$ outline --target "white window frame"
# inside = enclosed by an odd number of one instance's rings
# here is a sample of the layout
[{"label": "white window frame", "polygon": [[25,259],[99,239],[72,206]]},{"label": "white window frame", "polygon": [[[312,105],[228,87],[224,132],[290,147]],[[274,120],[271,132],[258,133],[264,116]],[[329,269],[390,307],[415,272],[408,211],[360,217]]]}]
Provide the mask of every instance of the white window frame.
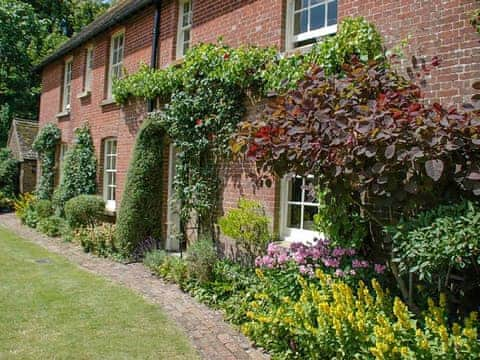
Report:
[{"label": "white window frame", "polygon": [[[116,190],[117,186],[118,150],[118,143],[116,138],[109,138],[104,140],[104,154],[103,187],[103,195],[106,205],[106,209],[113,212],[116,210]],[[115,160],[115,167],[110,169],[108,165],[111,158]],[[113,174],[112,178],[113,178],[115,182],[109,183],[109,174]],[[115,144],[115,152],[111,152],[112,144]],[[113,197],[109,196],[113,193]],[[113,189],[113,192],[110,191]]]},{"label": "white window frame", "polygon": [[[184,46],[186,42],[185,39],[185,32],[188,31],[190,32],[190,37],[188,41],[189,47],[190,48],[191,39],[191,35],[193,15],[193,0],[179,0],[179,12],[178,23],[177,38],[176,55],[177,59],[183,58],[185,54],[184,51]],[[190,9],[188,23],[187,25],[183,25],[183,21],[185,13],[184,12],[184,7],[186,3],[189,3]]]},{"label": "white window frame", "polygon": [[64,176],[64,163],[66,154],[68,150],[68,144],[64,143],[62,143],[60,144],[59,155],[59,180],[59,184],[61,184],[63,180]]},{"label": "white window frame", "polygon": [[86,93],[91,92],[93,77],[93,68],[94,50],[93,46],[89,46],[86,51],[85,66],[85,71],[84,75],[85,79],[84,86],[84,92]]},{"label": "white window frame", "polygon": [[[301,216],[300,223],[303,227],[304,206],[318,206],[318,203],[305,202],[305,189],[302,190],[301,202],[289,201],[289,188],[292,178],[283,177],[280,183],[280,235],[283,240],[289,242],[297,242],[310,243],[315,239],[323,238],[323,235],[319,231],[307,230],[300,228],[294,228],[288,227],[288,205],[294,205],[301,206]],[[303,186],[305,186],[305,177],[296,176],[299,178],[303,178]]]},{"label": "white window frame", "polygon": [[[338,0],[337,3],[337,24],[323,27],[319,29],[298,34],[299,35],[294,35],[294,24],[295,14],[299,11],[295,11],[295,0],[288,0],[287,5],[287,11],[286,13],[287,17],[286,22],[286,50],[291,50],[295,48],[295,44],[301,42],[314,39],[318,39],[326,36],[334,34],[337,32],[338,25]],[[314,7],[319,6],[323,4],[328,8],[328,3],[335,1],[336,0],[324,0],[320,3],[314,5]],[[325,11],[325,24],[327,24],[328,15],[328,11]],[[310,16],[307,21],[310,22]],[[310,2],[308,6],[310,9]]]},{"label": "white window frame", "polygon": [[63,90],[62,95],[62,112],[69,112],[71,109],[72,87],[73,60],[72,56],[65,61],[64,68]]},{"label": "white window frame", "polygon": [[[125,48],[125,30],[121,30],[111,36],[110,51],[109,67],[108,74],[108,79],[107,98],[112,100],[112,95],[113,83],[115,79],[122,77],[123,73],[124,52]],[[122,38],[121,46],[116,40]],[[116,54],[116,62],[113,61]],[[118,47],[115,46],[117,43]]]}]

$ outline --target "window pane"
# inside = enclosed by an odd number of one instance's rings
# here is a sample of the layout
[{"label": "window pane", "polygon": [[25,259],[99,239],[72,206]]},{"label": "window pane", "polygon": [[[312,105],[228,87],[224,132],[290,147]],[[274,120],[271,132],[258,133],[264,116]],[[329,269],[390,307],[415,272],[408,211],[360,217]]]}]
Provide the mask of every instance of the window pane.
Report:
[{"label": "window pane", "polygon": [[314,178],[309,177],[305,179],[305,185],[304,189],[305,191],[304,202],[311,203],[318,203],[317,199],[316,198],[316,191],[315,186],[316,184]]},{"label": "window pane", "polygon": [[297,35],[308,31],[308,11],[306,10],[295,14],[294,25],[294,35]]},{"label": "window pane", "polygon": [[304,216],[303,229],[306,230],[315,230],[314,219],[314,215],[318,213],[318,208],[315,206],[304,206]]},{"label": "window pane", "polygon": [[113,156],[111,159],[111,164],[110,166],[112,167],[109,167],[113,170],[116,170],[116,156]]},{"label": "window pane", "polygon": [[289,182],[289,188],[288,201],[297,202],[301,202],[302,200],[302,195],[303,179],[301,178],[295,178],[290,181]]},{"label": "window pane", "polygon": [[184,43],[183,48],[183,54],[186,54],[189,48],[189,42],[185,42],[187,43]]},{"label": "window pane", "polygon": [[308,0],[295,0],[295,10],[299,10],[308,7]]},{"label": "window pane", "polygon": [[185,30],[184,32],[184,36],[183,41],[185,42],[189,42],[190,38],[190,30]]},{"label": "window pane", "polygon": [[315,30],[321,28],[325,26],[325,6],[323,3],[322,5],[312,8],[310,12],[310,30]]},{"label": "window pane", "polygon": [[111,143],[111,146],[110,153],[115,155],[117,151],[117,143],[118,142],[114,141],[109,142]]},{"label": "window pane", "polygon": [[301,227],[301,223],[300,225],[301,219],[301,206],[299,205],[288,205],[287,222],[287,227],[300,229]]},{"label": "window pane", "polygon": [[327,19],[327,25],[329,26],[337,24],[337,0],[333,1],[328,4]]}]

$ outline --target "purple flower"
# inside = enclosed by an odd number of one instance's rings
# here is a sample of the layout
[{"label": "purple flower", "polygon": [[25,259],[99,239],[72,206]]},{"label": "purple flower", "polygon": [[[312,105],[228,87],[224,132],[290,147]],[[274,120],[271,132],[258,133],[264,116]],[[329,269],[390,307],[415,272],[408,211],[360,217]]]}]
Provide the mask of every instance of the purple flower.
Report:
[{"label": "purple flower", "polygon": [[375,264],[374,267],[375,272],[378,274],[382,274],[384,273],[386,269],[386,265],[379,264]]},{"label": "purple flower", "polygon": [[272,243],[271,242],[268,246],[267,251],[268,255],[273,256],[278,250],[278,246],[276,244]]},{"label": "purple flower", "polygon": [[338,259],[332,258],[325,258],[323,259],[322,260],[323,264],[328,267],[337,268],[340,266],[340,261]]},{"label": "purple flower", "polygon": [[343,271],[341,269],[337,269],[335,272],[335,275],[339,277],[343,277],[345,275]]},{"label": "purple flower", "polygon": [[369,266],[369,265],[368,261],[363,260],[359,260],[355,259],[356,260],[352,260],[352,267],[355,268],[368,268]]},{"label": "purple flower", "polygon": [[282,253],[278,255],[277,259],[277,263],[280,265],[281,265],[287,262],[288,260],[289,259],[287,254],[283,253]]}]

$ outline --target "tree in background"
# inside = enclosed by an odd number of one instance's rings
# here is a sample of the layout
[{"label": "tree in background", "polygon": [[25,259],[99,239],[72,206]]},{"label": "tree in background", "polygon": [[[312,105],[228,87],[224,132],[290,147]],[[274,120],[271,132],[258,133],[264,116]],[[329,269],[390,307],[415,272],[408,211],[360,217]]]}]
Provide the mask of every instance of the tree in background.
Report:
[{"label": "tree in background", "polygon": [[0,0],[0,147],[5,145],[13,115],[29,118],[36,118],[38,109],[38,98],[40,91],[40,80],[34,69],[35,64],[49,54],[61,44],[83,28],[109,7],[111,3],[100,0],[56,0],[52,1],[32,0],[23,1],[15,0]]}]

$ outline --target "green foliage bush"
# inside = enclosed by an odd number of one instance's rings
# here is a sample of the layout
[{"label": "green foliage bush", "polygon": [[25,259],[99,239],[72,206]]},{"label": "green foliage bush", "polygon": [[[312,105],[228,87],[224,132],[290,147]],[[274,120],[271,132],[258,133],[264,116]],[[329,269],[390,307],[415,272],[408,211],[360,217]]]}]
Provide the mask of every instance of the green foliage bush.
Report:
[{"label": "green foliage bush", "polygon": [[18,161],[14,159],[10,150],[6,148],[0,148],[0,192],[6,196],[13,197],[15,194],[17,189],[18,173]]},{"label": "green foliage bush", "polygon": [[189,279],[193,279],[201,283],[206,283],[212,279],[213,273],[213,269],[218,258],[216,249],[211,239],[199,239],[189,246],[187,253],[186,260]]},{"label": "green foliage bush", "polygon": [[167,256],[159,267],[158,270],[158,275],[165,279],[165,280],[173,282],[177,284],[182,288],[184,288],[189,280],[187,264],[185,259],[181,258],[177,256]]},{"label": "green foliage bush", "polygon": [[38,215],[39,219],[43,219],[48,218],[54,214],[54,211],[52,203],[50,200],[46,200],[42,199],[36,202],[35,208]]},{"label": "green foliage bush", "polygon": [[400,221],[397,226],[385,228],[391,236],[395,245],[395,253],[400,264],[400,270],[407,273],[413,272],[419,275],[420,279],[431,279],[441,274],[446,274],[449,269],[463,270],[468,267],[480,265],[480,204],[469,201],[464,201],[451,205],[442,205],[432,210],[424,212],[411,219]]},{"label": "green foliage bush", "polygon": [[258,201],[250,200],[243,198],[239,200],[238,207],[229,211],[226,215],[217,221],[223,234],[235,240],[237,245],[246,255],[249,262],[252,263],[256,256],[265,251],[268,242],[272,240],[272,236],[269,230],[269,219],[265,214],[263,207]]},{"label": "green foliage bush", "polygon": [[44,217],[42,218],[39,214],[38,216],[39,220],[37,226],[36,226],[39,231],[44,234],[51,237],[55,237],[60,236],[62,232],[62,228],[64,225],[64,219],[57,216]]},{"label": "green foliage bush", "polygon": [[63,171],[62,181],[59,187],[55,192],[54,197],[54,204],[59,214],[63,213],[63,209],[67,201],[79,195],[90,195],[95,194],[97,190],[96,179],[97,163],[93,143],[88,125],[86,124],[75,130],[75,139],[73,147],[68,150],[64,158],[62,173]]},{"label": "green foliage bush", "polygon": [[150,237],[157,239],[162,239],[162,225],[160,221],[163,204],[159,197],[153,194],[161,194],[164,181],[163,177],[162,158],[164,144],[164,132],[156,121],[148,118],[142,126],[137,136],[135,147],[128,171],[126,184],[117,220],[117,235],[121,252],[126,257],[130,256],[143,241]]},{"label": "green foliage bush", "polygon": [[69,226],[73,229],[90,226],[94,226],[99,223],[103,216],[105,211],[105,202],[101,197],[94,195],[81,195],[68,200],[65,206],[65,217]]},{"label": "green foliage bush", "polygon": [[55,158],[57,146],[61,139],[61,131],[55,124],[49,123],[40,130],[33,144],[33,149],[38,152],[41,164],[41,175],[38,186],[37,195],[39,199],[51,199],[53,194],[55,174]]},{"label": "green foliage bush", "polygon": [[314,218],[316,227],[322,233],[331,241],[333,245],[344,247],[359,248],[364,245],[364,241],[368,233],[367,222],[360,214],[359,208],[354,205],[346,194],[333,192],[327,188],[318,190],[317,195],[319,205],[318,212]]},{"label": "green foliage bush", "polygon": [[152,272],[157,273],[158,273],[159,268],[163,263],[165,259],[168,255],[164,250],[160,250],[156,249],[158,250],[153,250],[146,253],[144,258],[143,261],[144,265],[149,268]]},{"label": "green foliage bush", "polygon": [[25,194],[21,194],[15,203],[15,210],[16,216],[20,219],[22,223],[30,227],[35,228],[38,222],[38,218],[36,210],[36,204],[38,200],[37,197],[32,194],[27,193]]},{"label": "green foliage bush", "polygon": [[12,209],[14,206],[15,201],[9,197],[7,197],[4,193],[0,192],[0,211],[5,210],[7,211]]},{"label": "green foliage bush", "polygon": [[113,257],[119,259],[118,250],[115,232],[115,225],[106,223],[101,224],[101,225],[82,227],[73,231],[73,241],[79,243],[81,245],[85,252],[90,252],[103,257]]}]

